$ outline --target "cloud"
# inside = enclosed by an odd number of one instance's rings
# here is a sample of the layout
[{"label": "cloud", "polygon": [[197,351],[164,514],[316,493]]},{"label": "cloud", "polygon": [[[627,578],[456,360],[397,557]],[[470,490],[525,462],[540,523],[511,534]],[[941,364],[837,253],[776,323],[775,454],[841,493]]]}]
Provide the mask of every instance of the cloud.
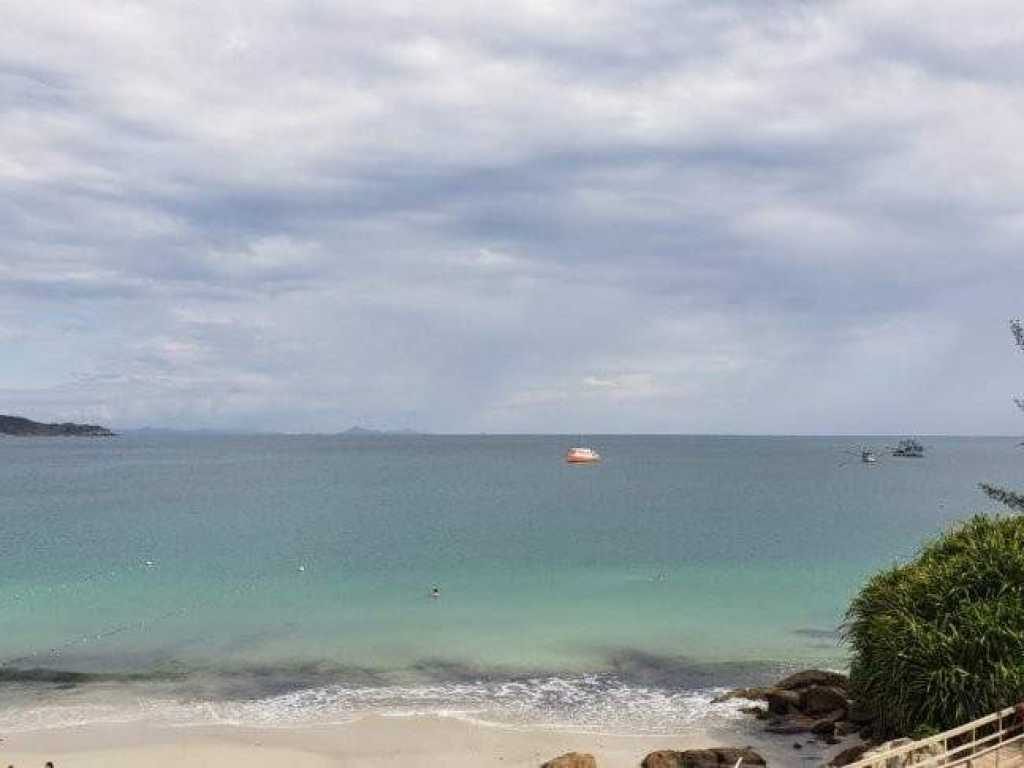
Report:
[{"label": "cloud", "polygon": [[1024,43],[1012,2],[899,2],[523,2],[507,4],[321,3],[130,5],[102,0],[91,5],[7,8],[0,42],[0,347],[10,364],[0,371],[5,408],[48,419],[93,414],[121,426],[149,423],[334,430],[362,420],[382,426],[475,431],[1005,432],[1017,429],[1006,394],[1018,391],[1019,366],[1005,334],[1005,318],[1020,314],[1024,164],[1017,146],[1024,131]]}]

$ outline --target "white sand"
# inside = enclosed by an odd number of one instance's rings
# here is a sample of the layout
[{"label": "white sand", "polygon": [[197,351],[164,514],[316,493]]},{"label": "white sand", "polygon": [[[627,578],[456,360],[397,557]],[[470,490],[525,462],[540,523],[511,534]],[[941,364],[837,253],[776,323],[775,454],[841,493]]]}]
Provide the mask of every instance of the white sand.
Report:
[{"label": "white sand", "polygon": [[645,754],[656,749],[681,749],[717,745],[713,739],[691,734],[686,737],[605,735],[543,730],[524,731],[475,724],[454,719],[434,717],[397,718],[369,716],[352,723],[332,726],[269,728],[218,726],[165,727],[130,725],[102,725],[8,734],[0,744],[0,768],[41,768],[48,759],[54,761],[56,768],[213,768],[322,768],[329,765],[362,768],[432,767],[465,768],[484,766],[539,766],[542,762],[565,752],[576,750],[594,753],[601,768],[636,768]]}]

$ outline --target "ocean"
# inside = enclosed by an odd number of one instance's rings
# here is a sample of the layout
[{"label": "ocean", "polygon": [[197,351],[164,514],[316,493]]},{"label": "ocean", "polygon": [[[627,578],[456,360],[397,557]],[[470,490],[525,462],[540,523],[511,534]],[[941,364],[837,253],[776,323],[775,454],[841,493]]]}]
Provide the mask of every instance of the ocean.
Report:
[{"label": "ocean", "polygon": [[338,722],[369,711],[391,714],[438,713],[514,725],[673,733],[735,715],[735,707],[710,703],[723,688],[764,683],[801,666],[845,667],[847,656],[836,632],[850,598],[872,571],[912,555],[922,541],[972,513],[998,510],[977,488],[978,481],[1024,486],[1024,451],[1010,438],[927,438],[925,459],[881,458],[870,466],[851,453],[863,444],[881,449],[896,438],[657,436],[585,436],[606,458],[600,465],[568,466],[562,457],[578,436],[214,436],[129,434],[110,439],[0,438],[0,732],[77,723],[147,719],[177,723],[212,722],[275,724]]}]

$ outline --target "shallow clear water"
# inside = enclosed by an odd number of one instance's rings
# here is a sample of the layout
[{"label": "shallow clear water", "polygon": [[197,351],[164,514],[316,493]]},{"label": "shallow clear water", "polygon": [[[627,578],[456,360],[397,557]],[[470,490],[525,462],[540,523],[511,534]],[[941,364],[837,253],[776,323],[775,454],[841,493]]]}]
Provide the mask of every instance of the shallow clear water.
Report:
[{"label": "shallow clear water", "polygon": [[[923,539],[970,512],[994,509],[976,488],[981,480],[1024,486],[1024,451],[1011,439],[931,438],[925,460],[882,459],[871,467],[845,452],[862,444],[885,446],[886,439],[607,436],[585,438],[606,457],[600,466],[569,466],[561,458],[576,437],[181,437],[126,436],[108,440],[0,439],[0,665],[0,725],[7,727],[160,713],[164,718],[281,721],[343,718],[361,710],[465,712],[488,720],[674,730],[707,716],[714,688],[764,681],[795,665],[844,665],[834,632],[849,598],[870,571],[912,553]],[[88,673],[83,679],[24,673],[38,668]],[[427,595],[435,583],[443,592],[437,601]]]}]

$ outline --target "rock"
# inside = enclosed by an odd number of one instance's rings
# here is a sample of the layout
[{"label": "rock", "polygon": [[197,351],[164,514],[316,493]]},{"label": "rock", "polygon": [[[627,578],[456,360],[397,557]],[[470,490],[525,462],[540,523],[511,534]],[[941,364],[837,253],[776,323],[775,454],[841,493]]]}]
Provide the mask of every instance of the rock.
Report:
[{"label": "rock", "polygon": [[842,737],[851,734],[855,730],[849,721],[841,720],[835,723],[834,730],[836,737]]},{"label": "rock", "polygon": [[595,758],[591,754],[571,752],[555,758],[543,764],[540,768],[596,768],[597,764]]},{"label": "rock", "polygon": [[813,669],[798,672],[783,679],[774,687],[786,690],[797,690],[814,685],[839,687],[845,690],[848,684],[848,677],[839,673]]},{"label": "rock", "polygon": [[846,749],[840,752],[832,758],[833,759],[827,764],[833,768],[839,768],[860,760],[863,755],[869,748],[870,744],[860,744]]},{"label": "rock", "polygon": [[834,736],[826,736],[823,740],[825,744],[830,745],[835,745],[840,743],[840,740]]},{"label": "rock", "polygon": [[837,736],[836,725],[841,720],[845,714],[843,710],[835,710],[815,720],[812,724],[810,728],[811,733],[821,736]]},{"label": "rock", "polygon": [[803,748],[803,745],[798,742],[794,742],[793,745],[793,749],[799,750]]},{"label": "rock", "polygon": [[874,720],[874,714],[864,706],[853,700],[848,709],[848,718],[850,722],[859,725],[867,724]]},{"label": "rock", "polygon": [[766,695],[770,688],[740,688],[729,691],[713,699],[711,703],[715,704],[719,703],[723,703],[736,698],[752,700],[766,700]]},{"label": "rock", "polygon": [[741,757],[743,760],[742,767],[747,768],[754,766],[766,766],[766,761],[761,755],[749,748],[714,748],[682,751],[664,750],[650,753],[642,761],[641,768],[719,768],[732,768]]},{"label": "rock", "polygon": [[641,768],[681,768],[684,764],[682,761],[682,753],[670,750],[661,750],[652,752],[645,756],[641,763]]},{"label": "rock", "polygon": [[846,694],[848,678],[840,673],[812,669],[796,673],[785,678],[772,688],[736,689],[715,700],[724,701],[730,698],[761,698],[767,702],[767,714],[761,707],[745,707],[741,711],[769,721],[766,731],[778,734],[793,734],[811,732],[819,736],[830,737],[848,734],[849,729],[838,734],[834,724],[847,718],[849,710],[853,707]]},{"label": "rock", "polygon": [[[927,761],[942,754],[942,744],[932,744],[924,746],[902,755],[889,758],[879,765],[885,768],[903,768]],[[872,747],[863,754],[862,759],[876,758],[886,752],[911,744],[912,740],[908,738],[899,738]]]},{"label": "rock", "polygon": [[802,699],[801,694],[795,691],[775,689],[767,693],[768,710],[773,714],[780,715],[786,715],[793,711],[799,711]]},{"label": "rock", "polygon": [[813,685],[800,691],[798,708],[806,714],[811,715],[820,715],[838,710],[845,713],[849,707],[849,703],[846,697],[844,689],[833,686],[823,686]]}]

